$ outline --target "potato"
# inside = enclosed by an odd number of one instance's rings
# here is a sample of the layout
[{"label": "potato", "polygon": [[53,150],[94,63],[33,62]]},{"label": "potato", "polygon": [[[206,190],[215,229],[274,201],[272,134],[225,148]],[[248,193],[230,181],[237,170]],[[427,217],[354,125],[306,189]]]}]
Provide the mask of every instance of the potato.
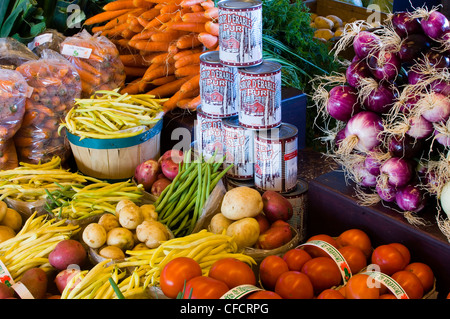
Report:
[{"label": "potato", "polygon": [[311,13],[310,16],[310,21],[313,22],[318,15],[315,13]]},{"label": "potato", "polygon": [[6,214],[8,207],[6,203],[2,201],[0,201],[0,222],[1,222]]},{"label": "potato", "polygon": [[101,225],[98,223],[90,223],[84,229],[82,234],[82,238],[85,244],[92,248],[98,248],[104,245],[106,241],[106,237],[107,233],[106,229]]},{"label": "potato", "polygon": [[217,214],[213,216],[210,222],[209,227],[209,231],[216,234],[220,234],[229,227],[229,225],[234,221],[227,218],[221,213],[217,213]]},{"label": "potato", "polygon": [[292,217],[293,213],[293,207],[290,201],[285,197],[281,194],[271,190],[267,190],[262,194],[263,204],[263,211],[270,223],[272,223],[279,219],[286,221]]},{"label": "potato", "polygon": [[339,37],[343,35],[344,29],[342,26],[341,28],[339,28],[335,31],[334,36],[335,37]]},{"label": "potato", "polygon": [[46,295],[48,283],[47,273],[41,268],[34,267],[36,268],[31,268],[24,272],[24,273],[20,280],[26,287],[35,299],[44,299]]},{"label": "potato", "polygon": [[[80,269],[74,268],[69,268],[67,269],[61,270],[55,277],[54,282],[59,292],[62,293],[67,285],[71,280],[74,276],[78,275],[81,271]],[[72,286],[73,287],[82,280],[79,278],[77,279],[76,279]]]},{"label": "potato", "polygon": [[16,233],[12,228],[8,226],[0,225],[0,243],[5,241],[9,239],[14,237],[16,234]]},{"label": "potato", "polygon": [[331,20],[327,18],[322,16],[319,16],[315,18],[314,21],[315,24],[318,29],[327,29],[331,30],[333,28],[334,24]]},{"label": "potato", "polygon": [[119,201],[116,205],[116,214],[118,215],[120,214],[120,210],[124,207],[128,205],[136,205],[135,203],[130,200],[126,199]]},{"label": "potato", "polygon": [[342,19],[337,16],[333,15],[328,15],[325,17],[333,22],[333,28],[331,29],[335,30],[338,29],[338,28],[343,26],[343,22]]},{"label": "potato", "polygon": [[155,206],[152,204],[145,204],[141,206],[140,205],[141,210],[144,220],[157,220],[158,218],[158,214],[155,209]]},{"label": "potato", "polygon": [[317,38],[323,39],[327,41],[334,37],[334,32],[329,29],[319,29],[314,32],[314,37]]},{"label": "potato", "polygon": [[11,208],[7,208],[7,211],[0,224],[11,228],[16,232],[20,231],[20,230],[22,226],[22,216],[15,210]]},{"label": "potato", "polygon": [[311,28],[316,29],[317,29],[315,23],[313,22],[311,22],[310,25]]},{"label": "potato", "polygon": [[136,229],[137,226],[142,223],[144,219],[140,207],[134,204],[132,205],[127,205],[123,207],[120,211],[118,219],[121,226],[123,227],[131,230]]},{"label": "potato", "polygon": [[124,253],[119,247],[115,246],[105,246],[99,251],[99,255],[105,258],[116,260],[123,259],[125,258],[125,254]]},{"label": "potato", "polygon": [[50,265],[59,270],[62,270],[67,268],[71,265],[83,266],[87,259],[87,253],[85,249],[82,244],[78,241],[73,239],[67,239],[59,242],[51,252],[48,257]]},{"label": "potato", "polygon": [[116,246],[120,248],[125,251],[125,250],[132,249],[134,245],[133,233],[128,229],[123,227],[120,227],[110,230],[107,234],[106,244],[110,246]]},{"label": "potato", "polygon": [[106,213],[102,215],[99,220],[98,223],[100,225],[105,229],[106,233],[112,229],[118,227],[120,227],[119,219],[114,215],[110,213]]},{"label": "potato", "polygon": [[141,250],[145,250],[150,249],[144,244],[146,243],[140,243],[136,245],[135,245],[132,250],[135,251]]},{"label": "potato", "polygon": [[226,235],[233,237],[236,243],[239,248],[252,247],[257,241],[260,234],[259,223],[255,218],[251,217],[247,217],[236,221],[231,224],[227,229]]},{"label": "potato", "polygon": [[15,291],[9,286],[2,282],[0,282],[0,299],[6,299],[13,298],[15,293]]},{"label": "potato", "polygon": [[149,248],[155,248],[160,245],[161,241],[165,241],[169,239],[169,233],[166,227],[161,223],[157,221],[151,220],[146,220],[140,224],[136,229],[136,233],[139,240],[144,243]]},{"label": "potato", "polygon": [[221,206],[221,213],[227,218],[233,220],[237,220],[243,218],[249,217],[253,217],[257,215],[262,211],[263,207],[263,203],[261,195],[257,190],[249,187],[244,186],[240,186],[232,189],[226,192],[223,199]]}]

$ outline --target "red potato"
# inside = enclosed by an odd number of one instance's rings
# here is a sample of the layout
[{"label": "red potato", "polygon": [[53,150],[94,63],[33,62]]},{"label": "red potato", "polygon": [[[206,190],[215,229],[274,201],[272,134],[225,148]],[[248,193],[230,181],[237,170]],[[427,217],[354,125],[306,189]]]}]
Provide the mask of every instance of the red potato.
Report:
[{"label": "red potato", "polygon": [[165,188],[169,185],[170,185],[171,181],[165,177],[164,177],[156,180],[153,184],[150,193],[158,197]]},{"label": "red potato", "polygon": [[49,255],[49,263],[55,268],[59,270],[65,269],[70,265],[74,264],[80,266],[81,266],[86,262],[87,258],[87,253],[85,249],[79,241],[71,239],[67,239],[62,241],[57,244],[53,250]]},{"label": "red potato", "polygon": [[150,159],[143,162],[136,167],[134,176],[136,183],[143,185],[144,189],[148,192],[150,191],[153,184],[157,179],[160,173],[161,168],[157,160]]},{"label": "red potato", "polygon": [[179,165],[172,160],[171,158],[164,159],[166,160],[161,161],[161,168],[163,173],[166,177],[168,179],[172,181],[176,176],[178,173],[179,169]]},{"label": "red potato", "polygon": [[183,161],[184,157],[183,151],[179,150],[172,149],[167,151],[159,158],[158,162],[161,164],[161,162],[167,159],[171,159],[177,164]]},{"label": "red potato", "polygon": [[261,234],[268,230],[270,227],[270,223],[267,218],[266,218],[264,214],[259,214],[254,218],[258,221],[260,228],[260,232]]},{"label": "red potato", "polygon": [[47,274],[43,269],[39,268],[32,268],[25,271],[25,272],[20,280],[21,283],[23,283],[35,299],[45,299],[47,291],[48,281]]},{"label": "red potato", "polygon": [[257,242],[257,247],[263,249],[274,249],[280,247],[288,242],[292,239],[293,235],[289,224],[283,221],[279,220],[271,225],[269,229],[260,235]]},{"label": "red potato", "polygon": [[[70,268],[69,269],[65,269],[59,272],[56,276],[54,280],[54,281],[59,292],[62,293],[67,285],[73,277],[80,273],[80,269]],[[78,282],[81,280],[79,278]]]},{"label": "red potato", "polygon": [[0,299],[6,299],[14,297],[14,290],[10,287],[4,283],[0,282]]},{"label": "red potato", "polygon": [[262,196],[263,204],[263,211],[271,224],[277,220],[281,220],[286,221],[292,217],[293,213],[293,208],[291,203],[284,196],[277,192],[268,190],[264,192]]}]

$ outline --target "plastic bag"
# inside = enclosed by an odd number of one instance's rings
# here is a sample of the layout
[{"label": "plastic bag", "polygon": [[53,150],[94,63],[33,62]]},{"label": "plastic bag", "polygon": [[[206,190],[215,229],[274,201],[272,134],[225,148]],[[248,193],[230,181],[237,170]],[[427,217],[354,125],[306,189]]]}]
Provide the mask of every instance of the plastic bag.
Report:
[{"label": "plastic bag", "polygon": [[68,111],[73,107],[76,98],[81,96],[81,80],[75,68],[59,54],[51,50],[45,50],[42,54],[42,59],[35,61],[31,61],[21,65],[17,69],[27,81],[29,86],[33,88],[32,93],[25,103],[25,113],[21,127],[14,137],[15,146],[17,150],[19,161],[29,163],[47,162],[51,160],[53,156],[59,156],[64,163],[71,154],[71,149],[64,131],[58,132],[59,125],[63,120]]},{"label": "plastic bag", "polygon": [[83,31],[71,37],[67,37],[61,45],[61,52],[76,68],[81,78],[82,84],[82,98],[90,97],[96,90],[112,90],[124,86],[126,76],[123,63],[120,59],[118,51],[116,47],[108,38],[98,35],[91,35],[85,29]]},{"label": "plastic bag", "polygon": [[31,51],[27,46],[13,38],[0,38],[0,67],[2,68],[14,70],[17,67],[26,62],[38,59],[38,56]]},{"label": "plastic bag", "polygon": [[45,49],[50,49],[60,53],[60,47],[61,43],[65,40],[65,36],[59,32],[52,29],[48,29],[43,32],[37,36],[28,44],[28,48],[34,53],[40,56]]},{"label": "plastic bag", "polygon": [[25,103],[27,95],[29,91],[29,87],[23,76],[15,70],[1,69],[0,72],[0,169],[8,169],[17,167],[18,161],[16,152],[12,138],[20,128],[21,126],[25,111]]}]

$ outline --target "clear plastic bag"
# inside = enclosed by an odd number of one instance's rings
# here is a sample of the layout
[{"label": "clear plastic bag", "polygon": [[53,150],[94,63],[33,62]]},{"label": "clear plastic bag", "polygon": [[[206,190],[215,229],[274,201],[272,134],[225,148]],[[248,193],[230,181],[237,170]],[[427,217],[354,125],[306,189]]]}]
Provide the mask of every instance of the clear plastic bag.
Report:
[{"label": "clear plastic bag", "polygon": [[33,52],[39,56],[41,56],[42,52],[47,49],[53,50],[60,53],[60,44],[64,41],[66,37],[61,33],[56,30],[48,29],[43,32],[37,36],[28,44],[28,48]]},{"label": "clear plastic bag", "polygon": [[126,76],[123,63],[120,59],[117,47],[107,38],[98,34],[94,35],[89,34],[85,29],[79,33],[71,37],[67,37],[61,45],[61,52],[76,68],[80,76],[82,83],[82,98],[90,97],[96,90],[112,90],[123,86]]},{"label": "clear plastic bag", "polygon": [[21,127],[14,137],[15,146],[17,150],[19,161],[29,163],[34,163],[50,161],[53,156],[59,156],[62,162],[66,161],[71,154],[71,150],[64,130],[58,132],[59,125],[63,120],[68,111],[73,107],[76,98],[81,96],[81,80],[75,68],[57,52],[50,50],[44,50],[41,59],[22,64],[17,69],[27,81],[29,86],[33,88],[32,93],[25,103],[25,113]]},{"label": "clear plastic bag", "polygon": [[13,38],[0,38],[0,67],[5,69],[9,69],[13,70],[17,67],[26,62],[38,59],[38,56],[31,51],[27,46]]}]

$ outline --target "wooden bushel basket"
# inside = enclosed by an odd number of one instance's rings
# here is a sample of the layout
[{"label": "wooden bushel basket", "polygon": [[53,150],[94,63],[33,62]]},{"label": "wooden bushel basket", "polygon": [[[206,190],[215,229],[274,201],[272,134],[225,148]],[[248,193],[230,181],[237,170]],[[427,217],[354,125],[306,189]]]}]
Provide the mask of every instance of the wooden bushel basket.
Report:
[{"label": "wooden bushel basket", "polygon": [[135,136],[117,139],[103,139],[85,138],[80,141],[80,137],[72,134],[66,130],[68,139],[73,153],[78,170],[84,174],[95,178],[112,181],[126,180],[133,177],[137,166],[141,163],[149,159],[158,159],[160,155],[160,138],[163,125],[163,119],[160,119],[152,128],[140,134]]}]

